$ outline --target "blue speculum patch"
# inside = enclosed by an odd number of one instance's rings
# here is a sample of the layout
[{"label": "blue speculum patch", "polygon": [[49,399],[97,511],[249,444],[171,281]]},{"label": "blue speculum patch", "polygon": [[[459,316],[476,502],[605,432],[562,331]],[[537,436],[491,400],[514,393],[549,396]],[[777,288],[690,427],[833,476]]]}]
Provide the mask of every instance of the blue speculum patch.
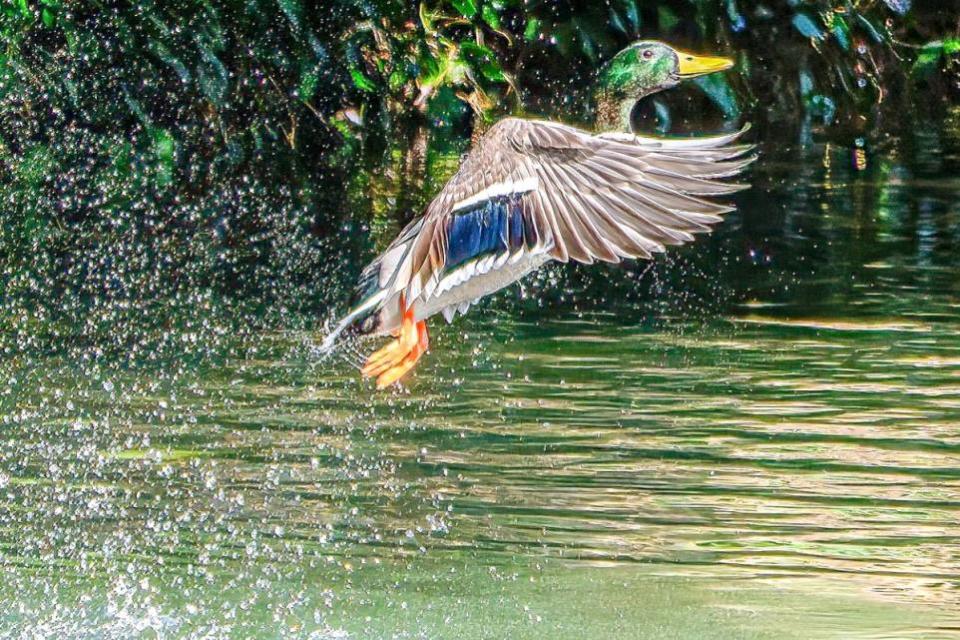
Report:
[{"label": "blue speculum patch", "polygon": [[508,251],[512,253],[524,246],[531,246],[536,243],[537,235],[533,226],[525,218],[520,200],[514,196],[505,196],[484,201],[472,209],[456,214],[451,218],[448,228],[448,244],[445,269],[449,271],[471,260],[493,254],[498,255]]}]

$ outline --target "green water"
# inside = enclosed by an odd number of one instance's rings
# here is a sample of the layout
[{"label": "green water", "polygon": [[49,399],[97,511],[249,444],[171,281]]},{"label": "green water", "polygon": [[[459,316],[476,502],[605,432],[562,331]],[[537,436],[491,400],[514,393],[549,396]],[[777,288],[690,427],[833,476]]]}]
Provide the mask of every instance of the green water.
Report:
[{"label": "green water", "polygon": [[496,297],[453,325],[432,323],[432,350],[401,391],[376,393],[351,364],[357,354],[321,362],[311,348],[322,335],[322,323],[218,336],[214,353],[199,347],[209,336],[171,329],[183,352],[156,364],[109,365],[94,347],[6,361],[0,451],[0,636],[76,638],[938,638],[960,634],[960,137],[949,126],[871,151],[866,169],[855,171],[848,147],[767,143],[734,215],[711,237],[646,267],[562,267]]}]

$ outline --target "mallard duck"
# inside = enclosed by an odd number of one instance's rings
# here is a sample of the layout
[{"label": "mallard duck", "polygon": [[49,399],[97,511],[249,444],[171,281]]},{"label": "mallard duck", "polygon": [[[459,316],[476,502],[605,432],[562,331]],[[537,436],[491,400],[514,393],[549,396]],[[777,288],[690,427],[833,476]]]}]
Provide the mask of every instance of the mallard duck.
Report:
[{"label": "mallard duck", "polygon": [[680,81],[730,68],[734,63],[726,58],[691,55],[656,41],[639,41],[620,52],[601,69],[596,78],[594,132],[551,121],[510,117],[498,121],[478,140],[458,170],[417,219],[407,225],[385,251],[362,271],[350,311],[325,339],[319,349],[327,353],[346,335],[393,335],[395,339],[368,357],[361,374],[376,378],[377,388],[388,387],[410,371],[428,348],[427,318],[441,312],[449,323],[480,298],[509,285],[552,260],[591,263],[596,260],[615,263],[625,259],[647,259],[671,246],[693,241],[695,233],[705,232],[733,207],[704,198],[732,193],[745,186],[718,180],[738,174],[754,157],[745,156],[751,146],[731,144],[745,129],[729,135],[678,139],[635,136],[629,115],[639,99],[677,85]]}]

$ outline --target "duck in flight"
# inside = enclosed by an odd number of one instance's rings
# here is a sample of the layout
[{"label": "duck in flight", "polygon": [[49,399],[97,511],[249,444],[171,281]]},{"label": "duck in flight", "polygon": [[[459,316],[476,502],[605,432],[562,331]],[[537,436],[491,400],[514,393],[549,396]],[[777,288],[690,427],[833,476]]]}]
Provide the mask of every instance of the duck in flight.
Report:
[{"label": "duck in flight", "polygon": [[734,64],[727,58],[691,55],[657,41],[640,41],[621,51],[599,71],[595,88],[595,126],[593,132],[550,121],[508,117],[497,122],[477,142],[456,172],[418,218],[409,224],[379,257],[362,271],[350,310],[323,342],[321,352],[330,352],[344,336],[391,335],[395,338],[368,358],[361,371],[381,388],[392,385],[413,368],[428,347],[427,319],[441,312],[449,323],[478,299],[511,284],[550,261],[618,262],[624,259],[647,259],[671,246],[693,241],[695,233],[706,232],[734,207],[712,200],[745,187],[721,180],[739,174],[755,157],[747,155],[752,146],[734,143],[746,129],[727,135],[687,138],[644,137],[633,134],[630,115],[638,99],[677,85],[682,80],[728,69]]}]

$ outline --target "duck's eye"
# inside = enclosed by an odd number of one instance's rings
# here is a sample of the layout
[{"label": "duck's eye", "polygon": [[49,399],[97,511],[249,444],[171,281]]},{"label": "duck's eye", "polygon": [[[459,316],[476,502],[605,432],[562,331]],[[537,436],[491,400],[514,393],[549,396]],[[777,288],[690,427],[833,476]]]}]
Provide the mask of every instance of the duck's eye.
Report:
[{"label": "duck's eye", "polygon": [[644,50],[642,53],[643,58],[646,59],[651,59],[653,56],[653,51],[651,50]]}]

